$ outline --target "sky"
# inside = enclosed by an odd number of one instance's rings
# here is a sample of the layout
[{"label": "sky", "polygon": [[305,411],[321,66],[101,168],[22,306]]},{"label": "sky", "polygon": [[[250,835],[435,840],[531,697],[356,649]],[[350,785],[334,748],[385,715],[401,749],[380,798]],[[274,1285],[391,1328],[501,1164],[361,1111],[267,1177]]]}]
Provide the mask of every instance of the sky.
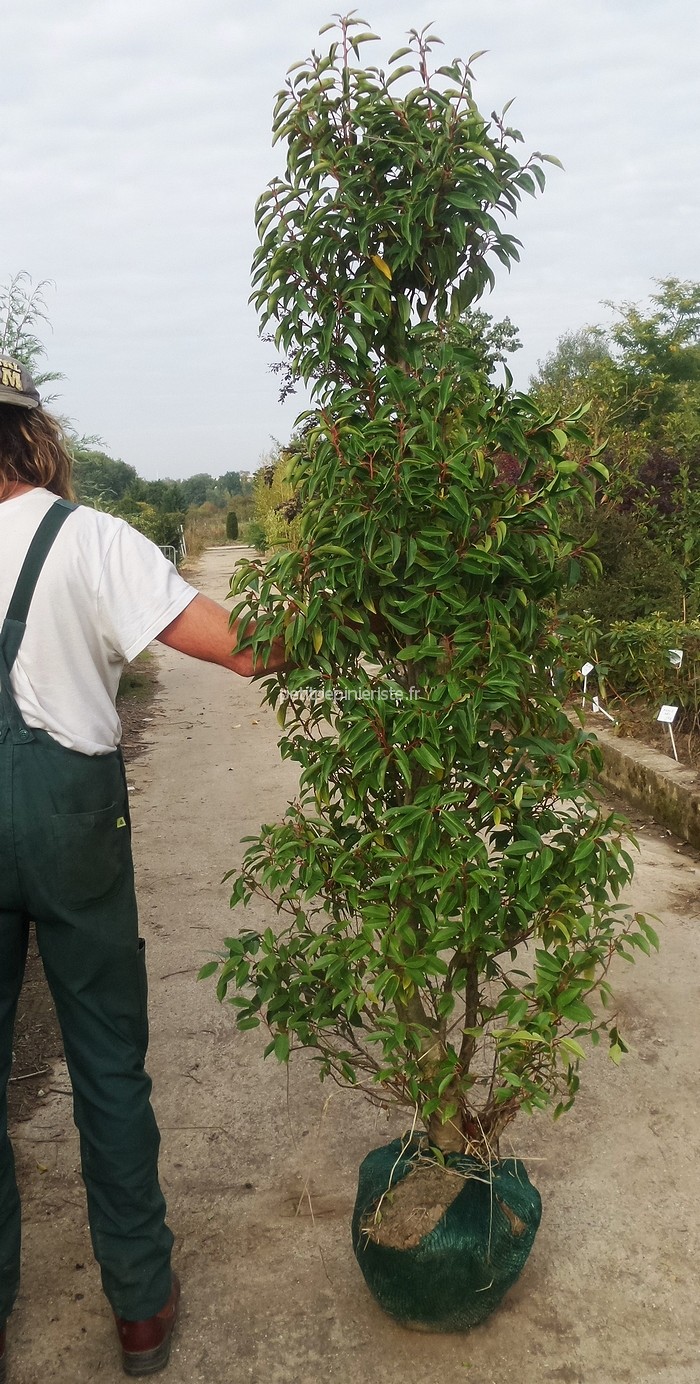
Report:
[{"label": "sky", "polygon": [[[148,478],[254,469],[275,441],[286,442],[304,398],[278,403],[273,348],[261,341],[249,299],[255,199],[283,164],[283,150],[271,145],[271,107],[290,64],[330,41],[316,36],[334,10],[327,0],[260,0],[254,5],[218,0],[25,0],[4,10],[0,40],[0,284],[21,270],[49,283],[45,296],[52,329],[44,334],[50,368],[63,372],[53,407]],[[371,0],[358,11],[383,41],[363,50],[380,66],[412,27],[430,25],[445,41],[444,60],[487,49],[477,65],[476,100],[485,114],[516,97],[509,118],[526,136],[523,147],[556,154],[566,171],[551,169],[544,197],[525,200],[515,231],[523,242],[522,260],[509,274],[497,265],[497,288],[480,306],[517,324],[524,347],[511,360],[519,388],[565,332],[612,318],[604,302],[645,301],[660,276],[699,280],[700,10],[696,0],[401,0]]]}]

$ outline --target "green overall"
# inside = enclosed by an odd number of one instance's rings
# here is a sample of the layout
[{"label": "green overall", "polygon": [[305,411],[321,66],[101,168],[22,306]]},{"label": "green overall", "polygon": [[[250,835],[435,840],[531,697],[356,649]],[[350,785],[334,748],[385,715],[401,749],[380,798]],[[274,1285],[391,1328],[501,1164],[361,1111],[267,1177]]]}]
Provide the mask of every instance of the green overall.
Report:
[{"label": "green overall", "polygon": [[73,1091],[74,1118],[79,1131],[82,1172],[86,1188],[91,1236],[106,1296],[117,1315],[134,1321],[150,1317],[162,1309],[171,1291],[170,1255],[173,1237],[165,1222],[165,1206],[157,1175],[159,1133],[150,1102],[151,1083],[144,1066],[148,1035],[144,942],[138,937],[126,782],[120,751],[92,757],[64,747],[47,733],[25,724],[11,690],[10,672],[20,646],[34,589],[55,536],[74,506],[58,499],[41,523],[30,546],[0,633],[0,1327],[9,1315],[18,1290],[20,1257],[20,1205],[7,1126],[7,1084],[11,1069],[13,1025],[25,964],[30,919],[35,922],[38,946],[59,1019]]}]

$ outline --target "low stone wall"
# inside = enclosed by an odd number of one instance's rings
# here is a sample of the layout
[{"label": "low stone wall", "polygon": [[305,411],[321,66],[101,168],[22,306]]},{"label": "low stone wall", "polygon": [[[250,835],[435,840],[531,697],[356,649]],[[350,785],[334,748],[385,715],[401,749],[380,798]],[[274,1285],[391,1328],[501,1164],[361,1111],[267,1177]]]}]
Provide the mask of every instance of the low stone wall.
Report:
[{"label": "low stone wall", "polygon": [[603,786],[621,794],[627,801],[652,815],[656,820],[695,847],[700,849],[700,778],[696,772],[679,764],[673,759],[631,738],[619,738],[607,730],[589,725],[587,729],[594,729],[603,757],[604,765],[599,778]]}]

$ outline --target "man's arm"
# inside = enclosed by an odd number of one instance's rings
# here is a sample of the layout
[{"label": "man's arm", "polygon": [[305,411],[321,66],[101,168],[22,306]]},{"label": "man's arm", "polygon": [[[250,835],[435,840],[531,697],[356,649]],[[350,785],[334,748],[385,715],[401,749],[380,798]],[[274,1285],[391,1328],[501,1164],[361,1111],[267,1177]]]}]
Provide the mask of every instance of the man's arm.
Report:
[{"label": "man's arm", "polygon": [[260,657],[254,664],[253,653],[250,648],[235,653],[239,621],[229,627],[229,612],[215,601],[199,593],[175,620],[156,636],[159,642],[195,658],[219,664],[245,677],[280,671],[285,665],[283,641],[278,638],[273,642],[268,662],[264,665]]}]

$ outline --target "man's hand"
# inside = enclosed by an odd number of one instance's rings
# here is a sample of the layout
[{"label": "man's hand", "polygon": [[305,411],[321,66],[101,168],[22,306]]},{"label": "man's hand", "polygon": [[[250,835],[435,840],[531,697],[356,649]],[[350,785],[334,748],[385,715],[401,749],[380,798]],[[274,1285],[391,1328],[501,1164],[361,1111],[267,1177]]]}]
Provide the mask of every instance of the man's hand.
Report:
[{"label": "man's hand", "polygon": [[240,621],[229,626],[229,615],[225,607],[199,593],[179,616],[157,636],[158,641],[192,657],[224,666],[244,677],[248,677],[281,671],[286,667],[283,641],[279,638],[273,641],[266,664],[259,656],[255,661],[251,648],[236,652],[237,637]]}]

